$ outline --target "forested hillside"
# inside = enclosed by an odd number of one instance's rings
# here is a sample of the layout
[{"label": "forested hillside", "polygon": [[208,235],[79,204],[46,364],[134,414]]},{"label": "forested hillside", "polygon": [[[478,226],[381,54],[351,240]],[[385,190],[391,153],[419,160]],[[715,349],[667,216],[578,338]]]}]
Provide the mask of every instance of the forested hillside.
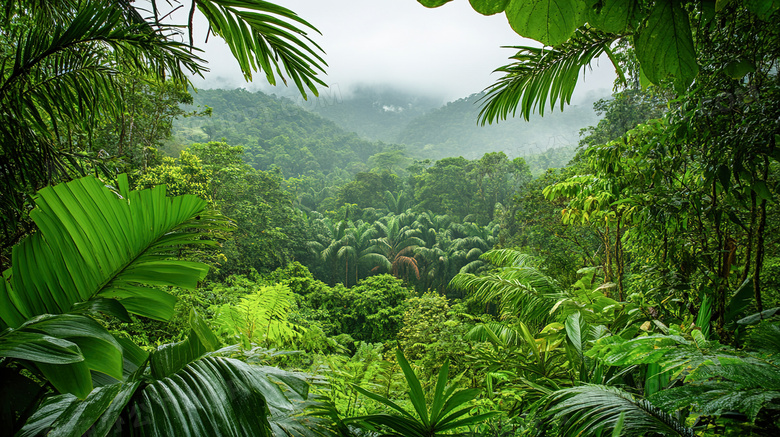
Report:
[{"label": "forested hillside", "polygon": [[[535,115],[528,121],[521,118],[514,118],[488,125],[480,126],[478,116],[482,105],[480,101],[486,94],[479,93],[454,101],[411,121],[396,138],[397,143],[405,144],[424,158],[438,159],[448,156],[462,156],[473,159],[492,151],[504,151],[507,155],[526,157],[543,153],[549,149],[577,146],[581,130],[598,122],[598,116],[593,110],[591,101],[585,101],[582,105],[570,106],[564,112],[556,111],[547,114],[543,117]],[[552,167],[561,167],[567,163],[569,159],[557,161]]]},{"label": "forested hillside", "polygon": [[[410,118],[397,143],[365,139],[287,99],[239,90],[192,90],[186,74],[207,74],[189,33],[195,21],[167,22],[155,0],[150,11],[133,3],[102,0],[47,2],[24,0],[0,8],[0,403],[0,436],[116,436],[431,437],[780,436],[780,5],[775,1],[558,2],[553,14],[541,2],[471,0],[475,14],[504,14],[513,31],[548,45],[520,47],[484,96],[483,112],[475,112],[472,96],[418,116],[429,101],[398,111],[404,98],[368,111],[369,102],[392,97],[364,92],[338,115],[370,131],[390,135]],[[271,3],[197,0],[192,8],[231,48],[245,77],[287,82],[307,97],[323,89],[324,53],[307,35],[316,30],[296,13]],[[547,109],[570,100],[582,71],[603,54],[617,71],[616,92],[589,108],[567,106],[551,115]],[[587,123],[579,138],[526,158],[499,149],[500,141],[537,141],[522,125],[563,133]],[[480,122],[500,124],[489,134],[474,134]],[[426,7],[439,7],[448,0],[419,0]],[[398,116],[381,126],[382,115]]]},{"label": "forested hillside", "polygon": [[440,107],[442,103],[440,99],[422,96],[413,93],[386,87],[365,85],[343,90],[337,86],[323,91],[320,97],[306,101],[297,100],[303,107],[333,121],[346,130],[371,140],[392,143],[398,143],[401,134],[409,123],[423,115]]},{"label": "forested hillside", "polygon": [[193,117],[178,120],[174,129],[174,134],[180,144],[225,140],[228,144],[244,146],[245,150],[244,159],[257,169],[268,169],[274,166],[282,170],[285,177],[295,177],[311,172],[331,173],[338,170],[354,173],[362,169],[372,155],[393,148],[383,143],[366,140],[339,127],[334,123],[305,110],[291,101],[262,93],[238,89],[234,90],[200,90],[193,94],[193,107],[202,109],[209,106],[212,111],[210,117]]}]

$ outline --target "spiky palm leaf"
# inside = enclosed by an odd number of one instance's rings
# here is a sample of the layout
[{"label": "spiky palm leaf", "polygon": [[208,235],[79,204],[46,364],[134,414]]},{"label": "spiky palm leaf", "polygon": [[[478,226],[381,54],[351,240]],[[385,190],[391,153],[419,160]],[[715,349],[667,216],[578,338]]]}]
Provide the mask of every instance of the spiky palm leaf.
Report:
[{"label": "spiky palm leaf", "polygon": [[677,435],[687,437],[695,437],[693,431],[659,408],[647,401],[615,387],[596,385],[583,385],[557,391],[548,396],[545,416],[558,422],[563,436],[592,435],[605,431],[609,432],[623,420],[630,426],[624,427],[624,435],[630,436],[669,435]]},{"label": "spiky palm leaf", "polygon": [[291,10],[266,1],[228,0],[199,0],[197,4],[198,9],[206,16],[213,32],[223,37],[237,60],[246,79],[251,80],[253,71],[264,71],[268,83],[276,85],[276,74],[286,85],[287,77],[291,78],[305,98],[307,89],[318,96],[317,85],[326,86],[318,76],[318,72],[324,73],[325,62],[321,56],[322,49],[311,39],[307,36],[307,30],[318,32],[314,27]]},{"label": "spiky palm leaf", "polygon": [[468,273],[460,273],[453,278],[449,285],[470,292],[478,299],[484,302],[498,301],[502,313],[515,316],[527,322],[532,321],[537,322],[543,325],[551,318],[551,312],[557,302],[567,297],[554,281],[530,265],[531,258],[514,250],[506,249],[488,251],[479,258],[502,267],[498,271],[479,276]]},{"label": "spiky palm leaf", "polygon": [[407,410],[388,399],[357,386],[354,388],[360,393],[390,408],[393,414],[378,414],[349,418],[344,422],[356,424],[373,431],[380,427],[385,427],[395,432],[387,435],[410,437],[433,437],[458,428],[475,425],[497,414],[493,412],[470,416],[466,404],[477,397],[479,389],[466,389],[456,390],[456,385],[447,385],[449,374],[449,362],[445,361],[439,371],[437,381],[432,393],[428,397],[424,392],[420,381],[399,348],[396,352],[397,360],[403,372],[409,389],[408,394],[414,411]]},{"label": "spiky palm leaf", "polygon": [[[479,114],[480,123],[484,124],[507,118],[511,112],[513,117],[519,109],[522,116],[528,121],[531,113],[538,109],[539,113],[543,115],[548,102],[551,110],[559,100],[561,111],[565,104],[569,104],[581,71],[604,52],[611,54],[609,47],[621,36],[609,34],[586,26],[577,30],[568,41],[553,48],[538,48],[525,46],[511,47],[519,50],[512,58],[513,62],[494,71],[506,74],[499,81],[486,89],[487,93],[482,99],[484,105]],[[616,70],[621,70],[613,60]]]},{"label": "spiky palm leaf", "polygon": [[[15,243],[14,232],[25,213],[24,204],[33,191],[56,180],[66,179],[78,164],[79,153],[71,149],[73,145],[61,146],[61,139],[71,126],[87,127],[100,117],[117,112],[121,105],[117,98],[119,87],[113,78],[130,71],[140,76],[162,79],[168,76],[183,82],[187,80],[185,72],[198,72],[202,61],[182,43],[168,39],[159,34],[147,32],[142,26],[127,23],[121,11],[102,2],[80,2],[77,9],[68,2],[60,12],[62,16],[48,25],[39,21],[49,22],[51,16],[39,9],[24,12],[28,22],[11,26],[3,39],[8,48],[0,60],[0,208],[3,219],[6,245]],[[13,21],[19,18],[12,15],[5,20]]]}]

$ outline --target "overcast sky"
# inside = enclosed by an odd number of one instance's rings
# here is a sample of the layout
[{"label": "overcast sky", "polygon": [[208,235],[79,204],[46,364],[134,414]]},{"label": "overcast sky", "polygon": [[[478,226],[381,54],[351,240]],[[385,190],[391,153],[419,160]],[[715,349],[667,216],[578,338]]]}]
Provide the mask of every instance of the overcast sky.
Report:
[{"label": "overcast sky", "polygon": [[[312,38],[326,51],[324,58],[328,64],[325,82],[346,97],[353,86],[369,84],[387,85],[425,95],[452,100],[480,91],[500,77],[490,72],[506,63],[514,51],[500,46],[539,44],[521,38],[511,30],[503,14],[485,17],[472,10],[467,0],[456,0],[437,9],[427,9],[414,0],[280,0],[276,2],[296,12],[323,33]],[[204,80],[194,79],[195,86],[202,88],[240,88],[269,90],[262,75],[255,75],[255,83],[246,84],[227,46],[215,37],[203,44],[204,32],[198,45],[203,48],[211,70]],[[610,89],[615,75],[609,64],[603,60],[578,84],[578,95],[590,89]]]}]

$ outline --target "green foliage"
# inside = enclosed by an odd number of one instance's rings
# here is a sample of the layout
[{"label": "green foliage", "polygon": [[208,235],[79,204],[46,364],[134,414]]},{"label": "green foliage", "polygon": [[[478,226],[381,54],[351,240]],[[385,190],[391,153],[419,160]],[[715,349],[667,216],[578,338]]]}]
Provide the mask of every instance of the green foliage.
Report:
[{"label": "green foliage", "polygon": [[551,319],[550,315],[558,302],[565,297],[554,281],[537,270],[533,265],[530,257],[519,252],[509,249],[497,249],[485,253],[481,258],[499,267],[498,271],[479,276],[468,273],[462,273],[455,276],[451,282],[454,287],[463,289],[472,293],[479,300],[486,303],[491,302],[497,302],[502,313],[516,317],[526,321],[543,325]]},{"label": "green foliage", "polygon": [[[4,414],[11,417],[20,435],[41,435],[53,430],[66,435],[81,435],[90,430],[100,435],[169,434],[175,428],[187,434],[203,432],[225,435],[272,435],[267,410],[279,429],[291,428],[289,414],[308,399],[308,383],[303,377],[271,368],[261,368],[228,358],[204,357],[221,346],[204,321],[192,311],[189,318],[190,334],[185,340],[148,353],[126,339],[116,338],[86,314],[99,311],[129,322],[129,313],[167,319],[172,311],[171,296],[147,285],[193,287],[204,278],[207,268],[203,263],[182,260],[181,255],[194,256],[189,247],[211,243],[200,238],[205,232],[226,227],[223,217],[205,210],[206,202],[189,195],[167,198],[164,187],[130,192],[126,176],[122,175],[116,193],[90,177],[41,190],[36,199],[37,207],[31,214],[41,230],[14,247],[14,261],[24,259],[45,262],[51,269],[48,278],[29,274],[30,265],[17,262],[3,273],[2,288],[4,330],[0,336],[0,356],[4,356],[3,373],[10,373],[17,386],[31,390],[40,401],[14,405],[5,392],[0,400]],[[56,395],[36,388],[30,381],[41,381],[64,394]]]},{"label": "green foliage", "polygon": [[289,9],[267,2],[258,3],[224,0],[201,1],[197,5],[199,11],[206,17],[213,32],[225,39],[247,80],[252,81],[252,71],[263,71],[269,84],[275,85],[277,73],[286,85],[288,76],[292,80],[305,98],[307,87],[314,95],[318,94],[317,85],[326,86],[324,82],[317,77],[319,71],[324,73],[325,62],[319,54],[323,50],[307,36],[306,30],[318,31],[313,26]]},{"label": "green foliage", "polygon": [[[52,183],[98,170],[111,178],[113,172],[94,158],[104,158],[113,148],[101,149],[105,131],[116,118],[120,127],[117,155],[123,156],[126,137],[130,148],[141,147],[140,151],[130,150],[128,155],[140,154],[142,166],[148,165],[147,152],[153,152],[154,142],[165,135],[166,125],[172,115],[170,103],[161,102],[153,111],[138,111],[138,95],[125,86],[139,77],[158,85],[171,78],[171,86],[180,90],[189,82],[187,74],[203,74],[205,61],[196,55],[192,33],[193,15],[197,7],[206,17],[212,30],[228,43],[247,77],[254,71],[265,71],[267,80],[273,83],[277,74],[284,80],[288,75],[304,95],[306,87],[316,94],[316,84],[324,85],[316,76],[324,64],[319,55],[320,48],[305,36],[305,30],[314,28],[289,10],[267,2],[202,1],[194,4],[186,23],[172,21],[160,15],[156,0],[151,1],[151,11],[144,10],[130,2],[109,2],[102,0],[79,2],[66,1],[48,5],[32,0],[12,3],[2,10],[3,34],[0,43],[3,47],[0,77],[0,104],[3,113],[0,158],[3,163],[0,209],[3,219],[2,249],[7,249],[33,229],[26,216],[29,202],[35,190]],[[189,45],[180,40],[182,28],[189,31]],[[146,117],[156,115],[155,123]]]},{"label": "green foliage", "polygon": [[[518,109],[525,120],[529,120],[532,113],[537,110],[542,116],[549,101],[551,111],[559,100],[561,112],[565,104],[569,105],[581,71],[602,54],[609,51],[609,46],[619,37],[587,27],[577,30],[570,39],[567,37],[552,49],[531,47],[511,47],[519,51],[511,58],[513,62],[496,70],[505,76],[487,89],[487,93],[481,99],[484,103],[479,115],[480,124],[491,123],[500,119],[506,120],[511,112],[514,117]],[[520,9],[514,13],[527,16],[527,11]],[[543,4],[548,2],[527,2],[526,5]]]},{"label": "green foliage", "polygon": [[676,435],[694,437],[694,432],[657,407],[643,399],[639,399],[624,391],[614,387],[593,385],[583,385],[555,392],[550,399],[554,406],[548,410],[547,414],[561,422],[561,435],[565,436],[613,431],[624,420],[631,424],[630,428],[623,427],[623,435],[642,435]]},{"label": "green foliage", "polygon": [[295,308],[295,298],[289,288],[283,285],[267,286],[250,285],[249,293],[235,304],[226,304],[214,309],[215,317],[214,321],[219,327],[219,332],[227,338],[239,342],[248,348],[252,343],[268,348],[281,348],[292,345],[295,340],[300,337],[305,330],[301,327],[288,322],[289,313]]},{"label": "green foliage", "polygon": [[404,409],[385,397],[376,394],[359,387],[354,387],[358,392],[390,408],[393,414],[378,414],[349,418],[348,422],[357,424],[370,430],[375,430],[379,427],[386,427],[394,431],[393,435],[423,437],[443,435],[445,431],[476,424],[494,415],[494,413],[486,413],[462,418],[470,412],[466,407],[467,403],[478,396],[479,391],[472,389],[456,390],[456,386],[447,384],[449,375],[449,362],[445,361],[439,372],[436,384],[432,396],[426,396],[418,378],[401,351],[396,349],[396,358],[404,373],[409,389],[408,395],[414,408],[414,413]]},{"label": "green foliage", "polygon": [[446,298],[434,293],[427,293],[422,296],[409,299],[408,308],[404,314],[404,322],[403,327],[399,333],[399,342],[411,360],[419,360],[424,356],[428,348],[436,342],[441,331],[444,327],[450,307]]},{"label": "green foliage", "polygon": [[305,296],[303,312],[310,318],[320,323],[328,335],[346,334],[355,340],[370,343],[393,341],[400,328],[406,299],[410,296],[409,290],[403,286],[403,282],[389,275],[384,274],[366,278],[350,289],[346,289],[340,285],[330,288],[321,283]]}]

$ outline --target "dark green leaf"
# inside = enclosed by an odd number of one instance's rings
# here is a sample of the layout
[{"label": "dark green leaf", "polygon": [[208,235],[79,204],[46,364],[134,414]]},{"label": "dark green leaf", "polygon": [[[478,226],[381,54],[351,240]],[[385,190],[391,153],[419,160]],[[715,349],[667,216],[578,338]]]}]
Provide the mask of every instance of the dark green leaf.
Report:
[{"label": "dark green leaf", "polygon": [[681,3],[675,0],[660,0],[655,2],[654,6],[643,27],[639,31],[635,41],[636,55],[642,66],[642,70],[653,84],[657,84],[669,77],[673,78],[676,90],[681,93],[692,83],[698,73],[698,67],[688,15],[682,7]]},{"label": "dark green leaf", "polygon": [[590,0],[588,11],[588,23],[594,27],[606,32],[615,33],[619,33],[625,31],[633,22],[639,6],[635,0],[602,0],[598,1]]}]

